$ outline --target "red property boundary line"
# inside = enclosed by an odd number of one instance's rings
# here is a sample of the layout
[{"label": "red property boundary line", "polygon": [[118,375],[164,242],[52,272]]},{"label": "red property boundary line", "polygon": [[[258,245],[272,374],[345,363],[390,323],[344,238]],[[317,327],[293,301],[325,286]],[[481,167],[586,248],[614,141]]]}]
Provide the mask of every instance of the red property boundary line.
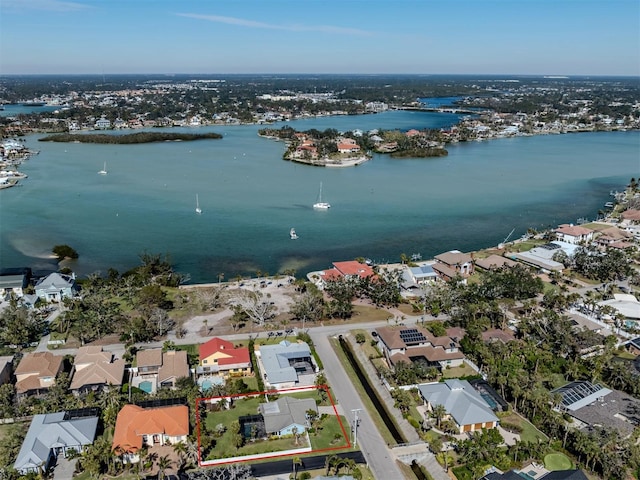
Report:
[{"label": "red property boundary line", "polygon": [[327,385],[320,385],[318,386],[298,387],[280,390],[273,390],[243,394],[234,394],[225,396],[207,397],[203,397],[197,398],[195,402],[198,454],[198,465],[201,467],[215,467],[228,464],[249,462],[258,460],[261,461],[266,459],[286,457],[299,455],[299,453],[285,454],[276,454],[259,458],[237,459],[210,465],[203,464],[201,449],[201,444],[200,413],[199,403],[223,398],[238,399],[246,397],[255,397],[265,395],[284,394],[290,392],[316,390],[324,390],[330,402],[341,429],[343,436],[347,443],[343,446],[325,448],[306,452],[305,455],[315,453],[349,449],[352,448],[351,442],[338,412],[334,401]]}]

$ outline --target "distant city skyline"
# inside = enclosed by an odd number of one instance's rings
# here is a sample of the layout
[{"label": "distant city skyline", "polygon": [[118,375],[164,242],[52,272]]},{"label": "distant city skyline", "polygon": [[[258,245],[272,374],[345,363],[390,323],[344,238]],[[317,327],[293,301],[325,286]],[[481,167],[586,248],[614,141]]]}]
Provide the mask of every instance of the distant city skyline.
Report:
[{"label": "distant city skyline", "polygon": [[583,75],[640,76],[640,3],[636,0],[456,0],[439,2],[423,0],[107,0],[0,0],[0,74],[260,74],[287,73],[310,74],[454,74]]}]

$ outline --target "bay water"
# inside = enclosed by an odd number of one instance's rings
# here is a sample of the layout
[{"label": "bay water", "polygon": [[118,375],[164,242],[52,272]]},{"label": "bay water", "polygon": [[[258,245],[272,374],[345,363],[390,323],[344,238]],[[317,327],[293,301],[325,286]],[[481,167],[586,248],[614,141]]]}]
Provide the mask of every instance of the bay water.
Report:
[{"label": "bay water", "polygon": [[[523,137],[450,145],[448,157],[421,159],[396,159],[376,153],[369,162],[350,168],[319,168],[283,161],[284,143],[258,137],[259,125],[203,127],[170,131],[219,132],[223,139],[131,145],[105,145],[38,142],[39,135],[26,136],[26,145],[41,152],[20,166],[29,176],[16,187],[0,191],[0,267],[56,268],[50,254],[52,246],[65,243],[76,249],[81,257],[68,265],[81,275],[113,268],[123,271],[138,265],[140,252],[168,254],[178,271],[189,274],[192,283],[217,281],[220,273],[227,279],[258,272],[274,274],[290,268],[299,274],[331,267],[331,262],[366,257],[378,262],[398,261],[401,254],[420,253],[425,259],[451,249],[469,251],[497,245],[514,229],[513,240],[532,228],[549,228],[584,217],[592,219],[608,200],[610,190],[622,190],[631,177],[640,177],[640,132],[611,132]],[[340,131],[382,129],[439,128],[457,123],[458,115],[395,111],[375,115],[324,117],[286,122],[297,130],[334,128]],[[327,212],[312,209],[322,181],[324,200],[332,205]],[[291,241],[289,231],[293,226],[300,238]],[[195,213],[196,193],[203,213]],[[108,175],[98,175],[105,162]]]}]

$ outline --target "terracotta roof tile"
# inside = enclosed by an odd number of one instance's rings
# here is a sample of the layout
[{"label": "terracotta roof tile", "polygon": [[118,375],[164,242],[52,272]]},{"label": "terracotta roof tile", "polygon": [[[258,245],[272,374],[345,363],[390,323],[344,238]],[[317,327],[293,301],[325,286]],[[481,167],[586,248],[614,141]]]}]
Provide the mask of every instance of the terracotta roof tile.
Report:
[{"label": "terracotta roof tile", "polygon": [[189,434],[189,414],[188,407],[183,405],[154,408],[144,408],[134,405],[125,405],[118,414],[111,448],[117,453],[136,452],[142,447],[142,435],[163,433],[170,436],[180,436]]}]

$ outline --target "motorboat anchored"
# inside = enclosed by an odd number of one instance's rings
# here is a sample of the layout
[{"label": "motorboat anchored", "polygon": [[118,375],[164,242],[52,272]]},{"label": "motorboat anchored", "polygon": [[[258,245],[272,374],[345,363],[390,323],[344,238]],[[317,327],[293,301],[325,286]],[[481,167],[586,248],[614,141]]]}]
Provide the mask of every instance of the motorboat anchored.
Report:
[{"label": "motorboat anchored", "polygon": [[299,238],[295,230],[295,228],[291,228],[290,231],[290,239],[294,240]]}]

